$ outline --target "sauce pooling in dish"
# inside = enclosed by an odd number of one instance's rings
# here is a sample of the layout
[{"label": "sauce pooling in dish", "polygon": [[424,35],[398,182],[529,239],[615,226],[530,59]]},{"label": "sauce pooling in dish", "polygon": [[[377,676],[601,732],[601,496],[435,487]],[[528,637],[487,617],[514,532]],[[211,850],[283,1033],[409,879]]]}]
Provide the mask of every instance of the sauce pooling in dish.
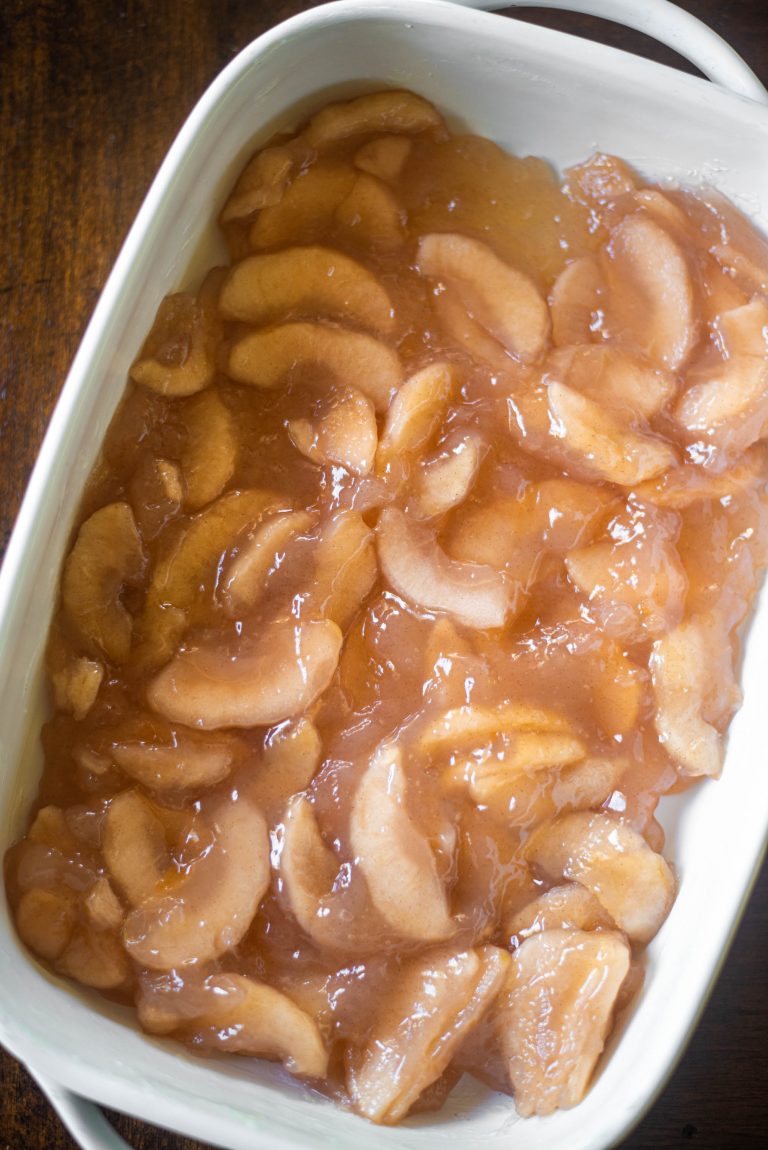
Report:
[{"label": "sauce pooling in dish", "polygon": [[641,983],[640,956],[670,911],[677,883],[654,812],[660,795],[721,771],[724,733],[741,697],[733,672],[738,640],[766,560],[765,433],[768,428],[768,246],[736,211],[716,194],[654,188],[614,158],[597,154],[558,181],[543,160],[513,158],[482,137],[450,134],[434,107],[410,92],[383,92],[323,108],[296,136],[281,138],[250,159],[220,215],[233,262],[161,304],[93,472],[64,569],[47,655],[55,709],[43,732],[46,765],[29,831],[7,856],[7,883],[21,939],[53,970],[135,1006],[141,1027],[192,1047],[267,1057],[376,1123],[440,1105],[465,1070],[512,1094],[520,1115],[546,1114],[581,1100],[616,1016]]}]

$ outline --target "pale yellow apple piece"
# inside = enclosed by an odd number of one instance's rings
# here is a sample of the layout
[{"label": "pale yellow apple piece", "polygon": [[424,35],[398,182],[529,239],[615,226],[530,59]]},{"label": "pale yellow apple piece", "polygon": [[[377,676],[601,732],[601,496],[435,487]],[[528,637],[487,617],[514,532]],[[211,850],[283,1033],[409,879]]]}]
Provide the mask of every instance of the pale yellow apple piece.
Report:
[{"label": "pale yellow apple piece", "polygon": [[286,425],[293,444],[306,458],[320,466],[335,464],[358,476],[365,476],[372,470],[378,443],[378,431],[374,406],[370,399],[357,388],[347,387],[324,400],[322,413],[315,419],[293,419]]},{"label": "pale yellow apple piece", "polygon": [[307,245],[248,257],[233,266],[223,285],[219,305],[224,318],[256,325],[264,325],[278,320],[289,314],[309,314],[355,324],[377,333],[387,333],[393,329],[395,321],[392,303],[385,289],[368,269],[342,252],[320,245]]},{"label": "pale yellow apple piece", "polygon": [[301,139],[311,148],[321,150],[356,136],[376,132],[411,135],[443,126],[442,118],[433,105],[421,97],[409,91],[391,90],[362,96],[350,101],[331,104],[316,114],[301,134]]},{"label": "pale yellow apple piece", "polygon": [[403,938],[427,942],[445,939],[455,932],[456,924],[451,917],[447,898],[428,839],[414,822],[407,808],[407,786],[399,750],[391,744],[379,748],[364,772],[353,799],[350,820],[350,842],[357,864],[365,879],[373,905],[391,929]]},{"label": "pale yellow apple piece", "polygon": [[162,971],[210,962],[235,947],[243,938],[268,887],[270,874],[269,842],[265,820],[258,809],[243,795],[234,792],[205,805],[195,821],[198,838],[209,839],[211,845],[189,864],[178,871],[174,868],[163,882],[128,915],[123,932],[124,942],[130,956],[142,966]]},{"label": "pale yellow apple piece", "polygon": [[379,559],[385,577],[395,590],[414,605],[429,611],[445,612],[468,626],[486,629],[503,626],[511,608],[502,575],[489,567],[450,560],[438,546],[433,532],[414,521],[398,509],[388,508],[382,512],[377,527],[377,536]]},{"label": "pale yellow apple piece", "polygon": [[497,1034],[513,1091],[516,1110],[521,1117],[542,1116],[577,1105],[586,1093],[596,1064],[610,1032],[617,996],[630,967],[630,950],[619,933],[604,931],[590,933],[577,930],[545,930],[526,939],[513,955],[510,973],[497,1007]]},{"label": "pale yellow apple piece", "polygon": [[150,706],[170,721],[205,730],[233,727],[269,726],[300,714],[322,694],[330,683],[337,666],[343,637],[337,625],[329,620],[312,620],[302,623],[288,617],[275,620],[261,629],[255,638],[239,644],[233,653],[223,641],[208,640],[182,650],[149,684],[147,695]]},{"label": "pale yellow apple piece", "polygon": [[65,562],[62,578],[62,600],[65,613],[91,648],[104,653],[111,662],[120,663],[126,661],[130,648],[134,621],[119,597],[126,584],[138,583],[144,571],[146,558],[131,509],[127,503],[115,502],[99,509],[81,525],[73,547]]},{"label": "pale yellow apple piece", "polygon": [[226,371],[237,382],[273,389],[290,373],[300,368],[314,368],[315,374],[329,376],[342,386],[359,389],[372,401],[377,411],[382,412],[386,410],[393,395],[400,385],[402,374],[398,356],[390,347],[369,335],[351,330],[321,324],[297,322],[288,323],[244,336],[230,348]]},{"label": "pale yellow apple piece", "polygon": [[538,359],[545,349],[549,336],[550,324],[547,306],[533,282],[525,275],[504,262],[485,244],[458,234],[446,233],[423,236],[419,243],[416,260],[417,267],[422,275],[456,289],[472,314],[504,347],[525,363]]}]

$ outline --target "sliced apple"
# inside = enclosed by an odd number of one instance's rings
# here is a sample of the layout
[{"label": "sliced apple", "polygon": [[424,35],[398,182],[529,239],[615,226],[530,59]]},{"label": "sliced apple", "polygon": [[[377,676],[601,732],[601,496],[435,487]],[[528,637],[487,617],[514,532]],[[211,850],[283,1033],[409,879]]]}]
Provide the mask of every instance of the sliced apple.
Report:
[{"label": "sliced apple", "polygon": [[432,104],[411,92],[394,90],[362,96],[350,101],[331,104],[315,115],[301,134],[301,139],[310,147],[319,151],[356,136],[375,132],[405,135],[413,135],[443,126],[443,119]]},{"label": "sliced apple", "polygon": [[155,892],[171,865],[171,858],[164,827],[153,806],[137,788],[121,792],[110,800],[105,817],[102,844],[104,859],[112,879],[131,906],[139,906]]},{"label": "sliced apple", "polygon": [[723,639],[701,619],[690,619],[654,643],[650,661],[650,668],[656,702],[655,724],[662,745],[685,775],[719,777],[723,762],[723,746],[721,734],[704,716],[711,688],[712,658]]},{"label": "sliced apple", "polygon": [[416,826],[407,809],[407,787],[399,750],[392,745],[379,748],[366,770],[354,796],[350,818],[350,841],[357,864],[365,878],[373,904],[390,927],[402,938],[423,941],[439,941],[455,933],[456,923],[451,919],[446,893],[439,875],[435,858],[426,835]]},{"label": "sliced apple", "polygon": [[580,394],[564,384],[552,382],[547,387],[549,409],[552,419],[550,432],[568,452],[572,452],[582,470],[594,478],[627,486],[632,486],[675,466],[677,462],[673,449],[661,439],[632,430],[623,421],[594,401]]},{"label": "sliced apple", "polygon": [[471,490],[479,469],[483,447],[482,441],[472,435],[467,435],[447,446],[440,452],[425,462],[418,472],[415,484],[415,513],[421,518],[434,518],[445,513],[464,502]]},{"label": "sliced apple", "polygon": [[124,586],[138,583],[143,575],[146,559],[132,511],[127,503],[117,501],[99,509],[81,525],[74,545],[65,563],[62,578],[62,598],[64,611],[88,646],[105,654],[110,661],[120,663],[126,660],[130,650],[133,620],[120,598]]},{"label": "sliced apple", "polygon": [[245,935],[269,884],[269,843],[265,821],[258,809],[241,794],[233,793],[203,805],[195,835],[198,845],[207,842],[205,847],[191,863],[171,873],[126,919],[123,936],[129,955],[144,967],[166,970],[209,962],[235,947]]},{"label": "sliced apple", "polygon": [[159,721],[138,716],[121,722],[110,733],[109,755],[122,772],[146,788],[159,793],[206,789],[224,780],[245,751],[243,746],[233,735],[206,736],[179,726],[173,727]]},{"label": "sliced apple", "polygon": [[162,395],[177,397],[192,395],[212,383],[215,375],[214,347],[220,333],[220,325],[213,301],[186,293],[179,293],[166,297],[161,303],[153,326],[139,356],[130,369],[130,376],[137,383]]},{"label": "sliced apple", "polygon": [[507,593],[502,575],[486,566],[451,561],[439,547],[432,532],[414,521],[397,508],[387,508],[381,514],[377,527],[378,552],[383,573],[394,589],[411,603],[428,611],[446,612],[467,626],[485,629],[503,626],[510,609]]},{"label": "sliced apple", "polygon": [[670,373],[652,365],[625,350],[607,343],[564,348],[548,357],[545,369],[547,380],[557,380],[602,404],[629,412],[634,417],[652,418],[675,396],[677,389],[676,381]]},{"label": "sliced apple", "polygon": [[611,1028],[616,1000],[630,966],[630,949],[619,933],[604,931],[589,933],[578,930],[546,930],[527,938],[514,953],[506,991],[500,997],[497,1012],[498,1037],[514,1094],[515,1106],[520,1117],[544,1116],[579,1103],[586,1092],[596,1064]]},{"label": "sliced apple", "polygon": [[279,203],[284,194],[297,159],[295,151],[288,147],[277,145],[257,152],[244,168],[222,210],[220,220],[223,224],[246,219],[256,211]]},{"label": "sliced apple", "polygon": [[372,176],[363,173],[358,176],[349,193],[341,202],[335,212],[335,222],[344,237],[367,250],[385,252],[398,249],[405,240],[405,211],[389,187]]},{"label": "sliced apple", "polygon": [[251,641],[239,642],[232,652],[224,643],[209,640],[181,651],[149,684],[147,697],[151,707],[170,721],[205,730],[233,727],[269,726],[295,716],[311,705],[327,688],[336,670],[342,642],[340,629],[328,619],[300,623],[289,617],[272,621]]},{"label": "sliced apple", "polygon": [[233,417],[214,389],[191,398],[185,405],[181,417],[183,444],[180,461],[186,491],[184,502],[186,507],[192,510],[199,510],[219,496],[233,475],[237,461],[238,441]]},{"label": "sliced apple", "polygon": [[319,466],[336,464],[359,476],[367,475],[373,467],[378,441],[378,431],[374,406],[370,399],[357,388],[347,387],[328,395],[320,404],[321,412],[316,419],[295,419],[288,422],[288,432],[295,447],[308,459]]},{"label": "sliced apple", "polygon": [[90,711],[95,701],[105,674],[105,668],[101,662],[82,657],[71,658],[59,668],[50,672],[56,706],[71,713],[76,721],[82,721]]},{"label": "sliced apple", "polygon": [[343,512],[323,526],[315,555],[314,583],[310,597],[310,606],[316,606],[321,616],[334,622],[345,632],[376,582],[378,571],[373,533],[358,512]]},{"label": "sliced apple", "polygon": [[508,953],[496,947],[486,946],[476,950],[454,951],[440,949],[406,962],[398,978],[394,992],[381,1003],[366,1044],[359,1056],[350,1060],[347,1087],[356,1111],[375,1123],[393,1124],[405,1117],[425,1090],[441,1076],[459,1047],[480,1021],[501,991],[510,963]]},{"label": "sliced apple", "polygon": [[613,337],[629,339],[657,366],[677,372],[685,363],[698,340],[693,284],[683,251],[670,234],[646,213],[638,212],[626,217],[614,231],[602,265],[608,289],[608,329]]},{"label": "sliced apple", "polygon": [[322,1078],[327,1073],[328,1054],[315,1020],[285,995],[269,986],[237,973],[220,973],[207,976],[199,988],[165,982],[154,988],[145,985],[138,999],[139,1020],[144,1029],[155,1034],[176,1034],[192,1041],[195,1049],[220,1051],[280,1061],[293,1074],[303,1077]]},{"label": "sliced apple", "polygon": [[480,242],[458,234],[445,233],[423,236],[419,243],[416,264],[421,274],[456,289],[475,318],[514,355],[525,363],[538,359],[545,349],[550,329],[548,309],[536,286],[527,276],[505,263],[488,247]]},{"label": "sliced apple", "polygon": [[619,927],[634,942],[645,944],[657,933],[668,914],[675,896],[676,886],[672,872],[664,859],[650,848],[643,837],[629,825],[606,813],[576,812],[564,815],[540,828],[529,841],[526,850],[527,859],[556,881],[563,878],[579,882],[594,894]]},{"label": "sliced apple", "polygon": [[605,286],[603,276],[596,259],[591,256],[583,256],[567,264],[554,283],[549,299],[553,343],[558,346],[586,344],[598,333],[605,301]]},{"label": "sliced apple", "polygon": [[230,562],[225,567],[221,583],[220,596],[228,615],[237,618],[253,609],[264,594],[270,573],[277,568],[291,542],[312,529],[316,521],[311,513],[303,511],[280,511],[265,517],[248,535],[238,547]]},{"label": "sliced apple", "polygon": [[232,268],[223,285],[219,303],[222,314],[226,319],[258,325],[274,322],[289,314],[311,314],[354,324],[378,333],[391,332],[395,322],[393,307],[387,292],[372,273],[360,263],[334,249],[318,245],[293,247],[266,254],[247,257]]},{"label": "sliced apple", "polygon": [[265,388],[276,388],[285,376],[299,368],[310,366],[329,375],[341,385],[361,390],[373,403],[377,411],[385,411],[402,380],[399,358],[387,345],[366,334],[326,325],[296,322],[253,333],[240,339],[229,350],[227,373],[238,382]]},{"label": "sliced apple", "polygon": [[376,469],[379,474],[384,474],[394,461],[398,461],[426,446],[444,418],[458,375],[455,366],[447,362],[435,362],[418,371],[404,382],[395,396],[387,413],[384,431],[379,446],[376,459]]}]

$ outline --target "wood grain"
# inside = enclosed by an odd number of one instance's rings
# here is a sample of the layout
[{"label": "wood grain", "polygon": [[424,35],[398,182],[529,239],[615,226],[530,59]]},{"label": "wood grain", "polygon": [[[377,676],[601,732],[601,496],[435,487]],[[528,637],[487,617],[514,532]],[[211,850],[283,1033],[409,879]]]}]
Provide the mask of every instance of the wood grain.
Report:
[{"label": "wood grain", "polygon": [[[6,542],[53,407],[86,324],[125,235],[162,158],[194,102],[221,68],[249,41],[278,22],[313,5],[290,0],[4,0],[0,8],[0,243],[2,247],[0,358],[0,550]],[[663,1150],[691,1146],[701,1150],[733,1150],[763,1146],[768,1115],[768,978],[768,867],[763,869],[719,983],[686,1055],[655,1106],[623,1145],[624,1150]],[[0,1051],[0,1150],[63,1150],[75,1146],[22,1066]],[[768,11],[765,0],[684,0],[683,6],[715,27],[768,83]],[[516,9],[516,16],[608,42],[670,64],[681,63],[674,53],[618,26],[579,15]],[[137,1150],[193,1150],[197,1144],[123,1117],[114,1117],[117,1128]]]}]

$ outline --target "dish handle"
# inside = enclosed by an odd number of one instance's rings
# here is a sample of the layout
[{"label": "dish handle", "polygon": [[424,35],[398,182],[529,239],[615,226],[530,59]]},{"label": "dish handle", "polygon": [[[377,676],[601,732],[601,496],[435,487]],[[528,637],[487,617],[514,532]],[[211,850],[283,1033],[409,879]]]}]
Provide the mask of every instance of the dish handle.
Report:
[{"label": "dish handle", "polygon": [[29,1071],[76,1143],[84,1150],[132,1150],[129,1146],[110,1124],[98,1105],[78,1095],[27,1067]]},{"label": "dish handle", "polygon": [[768,91],[745,61],[719,34],[698,18],[667,0],[451,0],[461,6],[490,11],[521,6],[561,9],[592,15],[631,27],[662,42],[690,61],[713,82],[734,93],[768,104]]}]

